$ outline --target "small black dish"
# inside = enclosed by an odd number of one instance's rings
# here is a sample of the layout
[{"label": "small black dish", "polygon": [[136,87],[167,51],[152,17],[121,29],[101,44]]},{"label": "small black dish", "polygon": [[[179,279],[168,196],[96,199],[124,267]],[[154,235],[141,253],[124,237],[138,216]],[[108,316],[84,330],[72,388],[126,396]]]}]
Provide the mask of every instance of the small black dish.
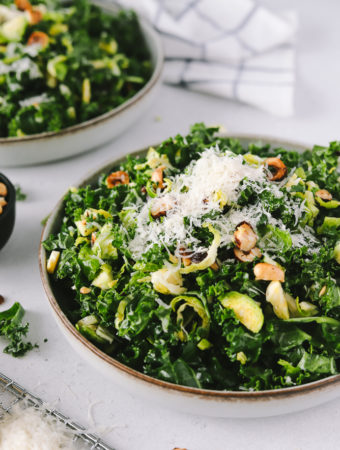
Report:
[{"label": "small black dish", "polygon": [[11,235],[14,227],[15,219],[15,213],[16,193],[15,189],[12,183],[0,172],[0,182],[5,184],[8,192],[6,197],[7,205],[3,207],[3,211],[0,215],[0,250],[4,247]]}]

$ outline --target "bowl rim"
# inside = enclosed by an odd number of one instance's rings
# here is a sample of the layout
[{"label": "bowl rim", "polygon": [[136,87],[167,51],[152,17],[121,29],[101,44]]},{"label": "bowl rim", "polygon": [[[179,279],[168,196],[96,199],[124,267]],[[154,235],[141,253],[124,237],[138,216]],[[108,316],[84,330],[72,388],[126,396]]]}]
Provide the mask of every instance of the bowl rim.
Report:
[{"label": "bowl rim", "polygon": [[[52,210],[42,231],[39,246],[39,267],[42,284],[51,307],[60,323],[73,338],[84,345],[86,349],[103,362],[129,376],[154,387],[173,392],[211,400],[246,402],[250,401],[279,399],[305,395],[310,392],[324,390],[331,386],[340,384],[340,374],[330,376],[325,378],[301,385],[272,390],[248,391],[213,390],[179,385],[157,379],[131,368],[105,353],[83,336],[70,321],[59,305],[51,289],[49,276],[46,269],[46,252],[41,243],[47,238],[62,206],[66,191]],[[271,146],[286,146],[300,150],[311,149],[311,145],[283,138],[272,137],[268,135],[259,135],[247,133],[221,133],[222,136],[253,142],[262,142]],[[89,179],[108,169],[109,165],[113,167],[123,161],[128,156],[135,156],[145,154],[149,147],[129,152],[115,159],[111,159],[91,170],[72,186],[79,187],[85,185]],[[156,148],[159,144],[150,146]]]},{"label": "bowl rim", "polygon": [[[153,70],[151,76],[147,82],[135,95],[118,106],[105,113],[83,122],[62,129],[58,131],[50,131],[28,135],[21,137],[0,137],[0,145],[14,145],[20,143],[33,142],[48,138],[56,138],[75,133],[107,121],[133,106],[141,100],[158,82],[162,74],[164,63],[164,51],[160,36],[148,20],[138,14],[138,20],[141,25],[143,35],[148,33],[155,45],[154,64]],[[115,3],[109,3],[104,0],[92,0],[96,5],[104,9],[114,12],[120,6]]]},{"label": "bowl rim", "polygon": [[6,186],[8,190],[9,201],[5,207],[4,206],[3,211],[0,217],[0,223],[10,214],[13,208],[15,208],[16,200],[16,191],[15,187],[11,181],[1,172],[0,173],[0,182],[3,182]]}]

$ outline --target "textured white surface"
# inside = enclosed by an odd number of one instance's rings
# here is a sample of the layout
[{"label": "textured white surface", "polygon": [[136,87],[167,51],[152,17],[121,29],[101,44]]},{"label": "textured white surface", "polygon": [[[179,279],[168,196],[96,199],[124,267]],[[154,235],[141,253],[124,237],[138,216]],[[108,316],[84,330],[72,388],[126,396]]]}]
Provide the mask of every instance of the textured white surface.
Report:
[{"label": "textured white surface", "polygon": [[[41,286],[37,260],[38,244],[41,231],[40,220],[47,215],[57,200],[69,186],[94,167],[117,155],[158,141],[178,132],[186,132],[190,123],[201,120],[211,124],[222,123],[230,130],[274,135],[312,143],[326,144],[330,140],[339,139],[340,109],[339,75],[340,71],[340,33],[338,23],[340,4],[335,0],[320,2],[284,0],[266,1],[274,8],[299,8],[300,24],[296,116],[289,119],[279,119],[245,106],[174,88],[163,87],[155,104],[132,131],[106,147],[92,153],[71,160],[31,168],[9,169],[4,171],[14,183],[20,183],[29,198],[17,204],[17,219],[14,234],[7,245],[0,253],[0,294],[4,295],[8,306],[18,299],[27,310],[27,319],[31,324],[31,339],[41,346],[20,360],[0,353],[0,370],[50,402],[56,401],[56,405],[75,420],[92,425],[91,414],[98,430],[118,450],[169,450],[177,446],[195,450],[249,450],[287,450],[334,449],[339,448],[340,399],[309,411],[276,418],[249,420],[211,419],[186,415],[162,409],[131,396],[94,371],[69,347],[54,322]],[[42,342],[46,336],[48,343]]]}]

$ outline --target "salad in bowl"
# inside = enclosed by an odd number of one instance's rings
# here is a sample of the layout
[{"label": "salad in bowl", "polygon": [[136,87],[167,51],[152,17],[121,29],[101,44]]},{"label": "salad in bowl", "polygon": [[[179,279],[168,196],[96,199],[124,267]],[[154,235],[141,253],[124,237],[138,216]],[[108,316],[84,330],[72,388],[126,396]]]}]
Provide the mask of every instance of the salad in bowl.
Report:
[{"label": "salad in bowl", "polygon": [[0,6],[0,138],[19,137],[47,132],[55,132],[87,121],[110,111],[134,96],[150,79],[153,69],[150,54],[137,18],[134,12],[126,10],[106,11],[88,0],[77,0],[70,2],[59,0],[3,0]]},{"label": "salad in bowl", "polygon": [[196,124],[187,136],[177,135],[139,155],[133,155],[104,173],[95,182],[70,189],[64,199],[59,226],[43,243],[51,285],[63,296],[63,311],[81,334],[115,360],[145,375],[174,384],[215,391],[255,391],[288,388],[338,374],[340,367],[340,222],[339,143],[299,152],[257,143],[244,144],[237,139],[220,135],[217,128]]}]

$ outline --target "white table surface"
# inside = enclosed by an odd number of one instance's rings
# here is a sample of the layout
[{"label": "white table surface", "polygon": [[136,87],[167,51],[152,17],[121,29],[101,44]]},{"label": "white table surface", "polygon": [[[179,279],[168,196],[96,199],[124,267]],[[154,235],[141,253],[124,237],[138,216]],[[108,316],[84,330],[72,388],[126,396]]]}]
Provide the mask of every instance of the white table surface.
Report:
[{"label": "white table surface", "polygon": [[[310,143],[326,144],[339,138],[340,118],[340,37],[338,21],[340,10],[340,2],[333,0],[320,2],[284,0],[267,1],[274,9],[297,8],[300,20],[296,102],[296,115],[288,119],[273,117],[247,106],[170,87],[162,87],[158,99],[133,130],[104,148],[67,161],[27,168],[15,168],[3,170],[14,184],[19,182],[28,199],[17,204],[17,216],[15,229],[10,241],[0,254],[0,292],[7,300],[1,309],[19,300],[27,311],[26,318],[30,323],[30,339],[41,346],[20,359],[0,353],[0,370],[57,407],[80,423],[91,426],[93,417],[97,431],[101,432],[105,439],[118,450],[169,450],[177,446],[190,450],[255,449],[339,449],[340,399],[311,410],[286,416],[252,420],[217,419],[191,416],[167,410],[140,400],[115,385],[82,360],[69,346],[54,322],[41,285],[37,257],[41,227],[40,223],[63,193],[89,170],[118,155],[162,140],[175,133],[188,131],[188,126],[196,121],[204,121],[208,124],[222,124],[232,132],[248,132],[274,135]],[[0,341],[0,350],[5,346]]]}]

